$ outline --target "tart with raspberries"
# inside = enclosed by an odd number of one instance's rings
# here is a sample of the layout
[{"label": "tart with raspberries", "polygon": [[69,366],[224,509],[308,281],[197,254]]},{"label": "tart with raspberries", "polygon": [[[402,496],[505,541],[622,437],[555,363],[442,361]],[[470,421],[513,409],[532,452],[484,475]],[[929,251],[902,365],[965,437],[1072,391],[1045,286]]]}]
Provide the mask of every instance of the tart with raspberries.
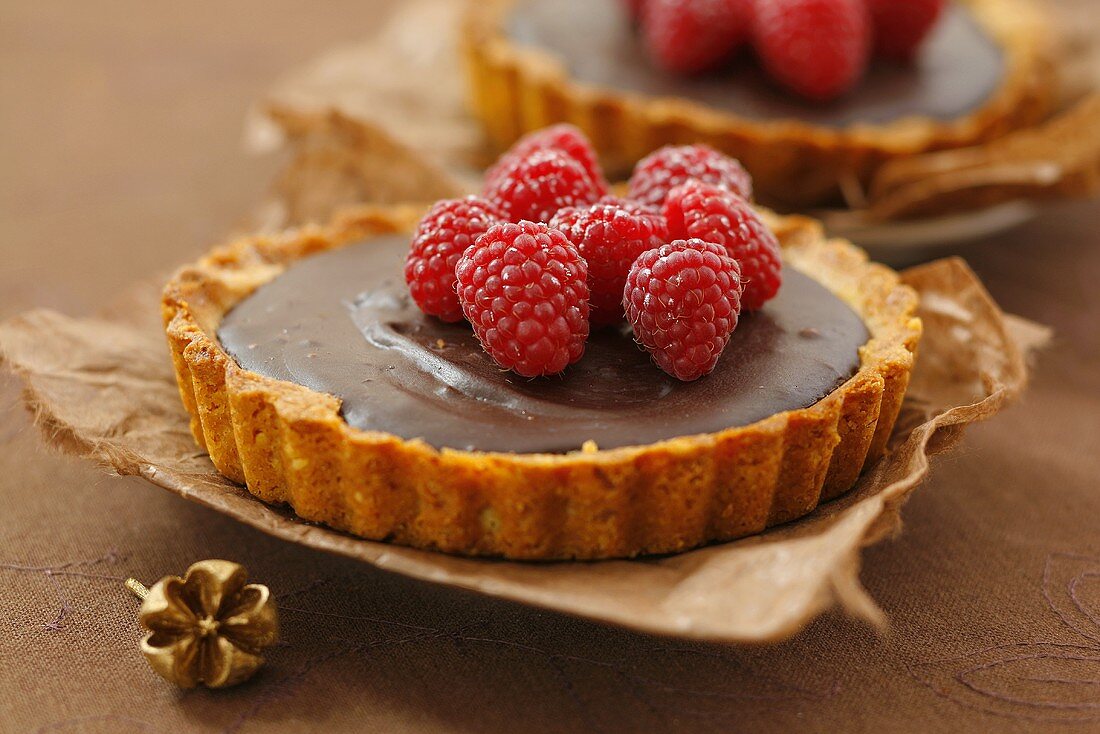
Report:
[{"label": "tart with raspberries", "polygon": [[615,175],[624,174],[652,149],[666,144],[703,143],[741,160],[754,177],[759,199],[772,206],[799,207],[833,204],[867,190],[878,168],[892,160],[928,151],[977,145],[1043,120],[1052,109],[1055,91],[1053,51],[1044,11],[1037,0],[562,0],[486,0],[472,4],[464,33],[472,106],[496,147],[504,148],[526,133],[560,121],[574,123],[593,139],[605,165]]},{"label": "tart with raspberries", "polygon": [[915,293],[849,243],[826,240],[813,220],[773,215],[750,205],[752,183],[739,163],[703,146],[661,148],[640,165],[620,197],[610,192],[590,145],[575,127],[557,126],[526,137],[489,171],[481,196],[438,202],[428,210],[363,208],[347,212],[330,224],[234,241],[178,272],[164,290],[163,315],[180,390],[194,436],[219,471],[265,502],[289,504],[300,517],[368,538],[454,553],[525,559],[598,559],[674,552],[752,534],[799,517],[851,488],[863,470],[883,455],[907,387],[921,330]]}]

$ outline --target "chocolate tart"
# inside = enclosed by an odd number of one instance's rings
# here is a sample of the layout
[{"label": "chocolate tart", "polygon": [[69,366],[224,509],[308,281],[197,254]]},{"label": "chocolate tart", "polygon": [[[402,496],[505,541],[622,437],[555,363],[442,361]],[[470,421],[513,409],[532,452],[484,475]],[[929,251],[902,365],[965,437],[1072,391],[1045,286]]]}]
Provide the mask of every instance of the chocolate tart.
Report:
[{"label": "chocolate tart", "polygon": [[758,199],[771,205],[810,206],[837,200],[841,191],[863,191],[883,163],[922,152],[976,145],[1045,119],[1052,106],[1055,90],[1051,49],[1043,13],[1031,0],[955,0],[910,68],[876,61],[859,87],[843,99],[823,106],[801,101],[770,84],[754,60],[742,59],[731,68],[700,78],[683,78],[659,71],[648,61],[619,0],[486,0],[472,5],[463,34],[472,109],[483,122],[493,145],[501,151],[523,134],[557,122],[573,122],[593,140],[610,175],[625,175],[636,161],[663,144],[705,143],[741,160],[753,176]]},{"label": "chocolate tart", "polygon": [[493,367],[465,325],[443,324],[410,308],[400,270],[417,212],[411,209],[359,209],[329,225],[234,241],[178,272],[164,290],[163,317],[180,390],[195,438],[219,471],[267,503],[288,503],[300,517],[369,538],[455,553],[526,559],[591,559],[674,552],[750,534],[799,517],[851,488],[863,469],[883,454],[907,386],[921,329],[915,292],[847,242],[826,240],[817,224],[805,218],[767,216],[782,244],[788,273],[780,296],[758,313],[745,315],[714,374],[692,383],[679,383],[661,373],[625,334],[594,331],[584,359],[560,377],[529,381]]}]

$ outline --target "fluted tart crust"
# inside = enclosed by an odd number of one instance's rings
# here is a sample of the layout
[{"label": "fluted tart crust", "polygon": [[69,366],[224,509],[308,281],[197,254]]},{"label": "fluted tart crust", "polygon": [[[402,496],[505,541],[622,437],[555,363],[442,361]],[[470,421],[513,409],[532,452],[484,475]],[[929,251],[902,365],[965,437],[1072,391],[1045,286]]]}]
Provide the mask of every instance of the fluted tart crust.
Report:
[{"label": "fluted tart crust", "polygon": [[865,322],[871,338],[861,348],[858,372],[815,405],[716,433],[678,437],[647,445],[601,450],[593,446],[565,454],[488,453],[434,448],[421,441],[353,428],[341,418],[339,399],[290,382],[272,379],[241,368],[219,343],[216,332],[224,315],[236,304],[303,257],[385,234],[410,231],[421,212],[410,208],[363,208],[345,214],[330,225],[238,240],[181,269],[166,286],[161,307],[182,401],[191,417],[191,431],[219,471],[267,503],[288,503],[300,517],[371,539],[460,554],[527,559],[596,559],[682,551],[705,543],[742,537],[799,517],[851,488],[864,468],[883,455],[907,387],[921,330],[916,294],[889,268],[868,262],[865,253],[845,241],[826,240],[816,222],[803,218],[766,216],[779,237],[787,264],[814,278],[851,307]]},{"label": "fluted tart crust", "polygon": [[758,197],[767,203],[795,207],[819,205],[845,192],[850,198],[867,189],[876,170],[886,162],[924,152],[977,145],[1044,120],[1052,108],[1056,92],[1052,39],[1042,8],[1032,0],[959,0],[1004,54],[1003,80],[981,105],[952,120],[911,114],[882,124],[855,123],[837,127],[811,123],[794,117],[750,118],[678,96],[656,96],[586,83],[572,77],[564,60],[550,52],[512,41],[506,30],[507,20],[516,0],[483,0],[471,4],[462,34],[472,111],[483,123],[494,149],[502,151],[524,134],[561,121],[578,125],[596,145],[607,170],[617,174],[627,173],[636,161],[664,144],[705,143],[740,160],[752,174]]}]

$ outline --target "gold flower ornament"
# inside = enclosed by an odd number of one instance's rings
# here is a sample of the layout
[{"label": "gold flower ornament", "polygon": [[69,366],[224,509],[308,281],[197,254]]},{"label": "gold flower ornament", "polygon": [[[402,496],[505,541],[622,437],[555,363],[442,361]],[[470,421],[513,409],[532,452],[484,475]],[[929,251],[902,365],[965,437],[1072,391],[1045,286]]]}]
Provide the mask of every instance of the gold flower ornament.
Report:
[{"label": "gold flower ornament", "polygon": [[126,585],[143,599],[139,618],[143,627],[149,631],[140,644],[143,654],[159,675],[183,688],[192,688],[200,684],[210,688],[228,687],[243,682],[252,676],[263,663],[262,649],[274,643],[278,635],[277,610],[267,586],[247,583],[246,570],[239,564],[222,560],[206,560],[191,565],[183,577],[166,576],[148,590],[131,578]]}]

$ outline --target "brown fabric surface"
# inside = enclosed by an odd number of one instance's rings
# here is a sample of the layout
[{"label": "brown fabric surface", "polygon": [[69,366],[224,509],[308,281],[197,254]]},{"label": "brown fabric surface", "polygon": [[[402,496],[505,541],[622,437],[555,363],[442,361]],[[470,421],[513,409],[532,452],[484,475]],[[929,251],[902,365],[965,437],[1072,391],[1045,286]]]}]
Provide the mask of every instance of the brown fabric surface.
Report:
[{"label": "brown fabric surface", "polygon": [[[0,376],[0,731],[126,732],[149,731],[608,731],[1020,731],[1100,731],[1100,459],[1095,448],[1100,429],[1100,246],[1096,203],[1053,208],[1032,225],[963,252],[1005,309],[1054,326],[1058,340],[1043,356],[1022,404],[969,432],[904,508],[905,533],[865,553],[862,581],[891,618],[886,637],[840,615],[822,618],[794,640],[770,648],[739,648],[667,642],[409,580],[272,539],[138,480],[105,476],[85,462],[46,454],[18,403],[18,385]],[[0,314],[49,303],[74,314],[92,311],[122,285],[191,256],[217,238],[254,200],[266,167],[236,154],[241,111],[280,68],[370,23],[378,5],[361,1],[328,6],[323,16],[282,0],[236,6],[202,2],[179,10],[131,2],[102,7],[71,4],[66,12],[38,3],[6,3],[0,9],[0,88],[14,100],[0,112],[3,170],[0,191]],[[280,596],[285,640],[256,681],[227,692],[177,692],[154,675],[137,652],[136,604],[119,585],[125,574],[149,580],[216,555],[241,561]]]}]

